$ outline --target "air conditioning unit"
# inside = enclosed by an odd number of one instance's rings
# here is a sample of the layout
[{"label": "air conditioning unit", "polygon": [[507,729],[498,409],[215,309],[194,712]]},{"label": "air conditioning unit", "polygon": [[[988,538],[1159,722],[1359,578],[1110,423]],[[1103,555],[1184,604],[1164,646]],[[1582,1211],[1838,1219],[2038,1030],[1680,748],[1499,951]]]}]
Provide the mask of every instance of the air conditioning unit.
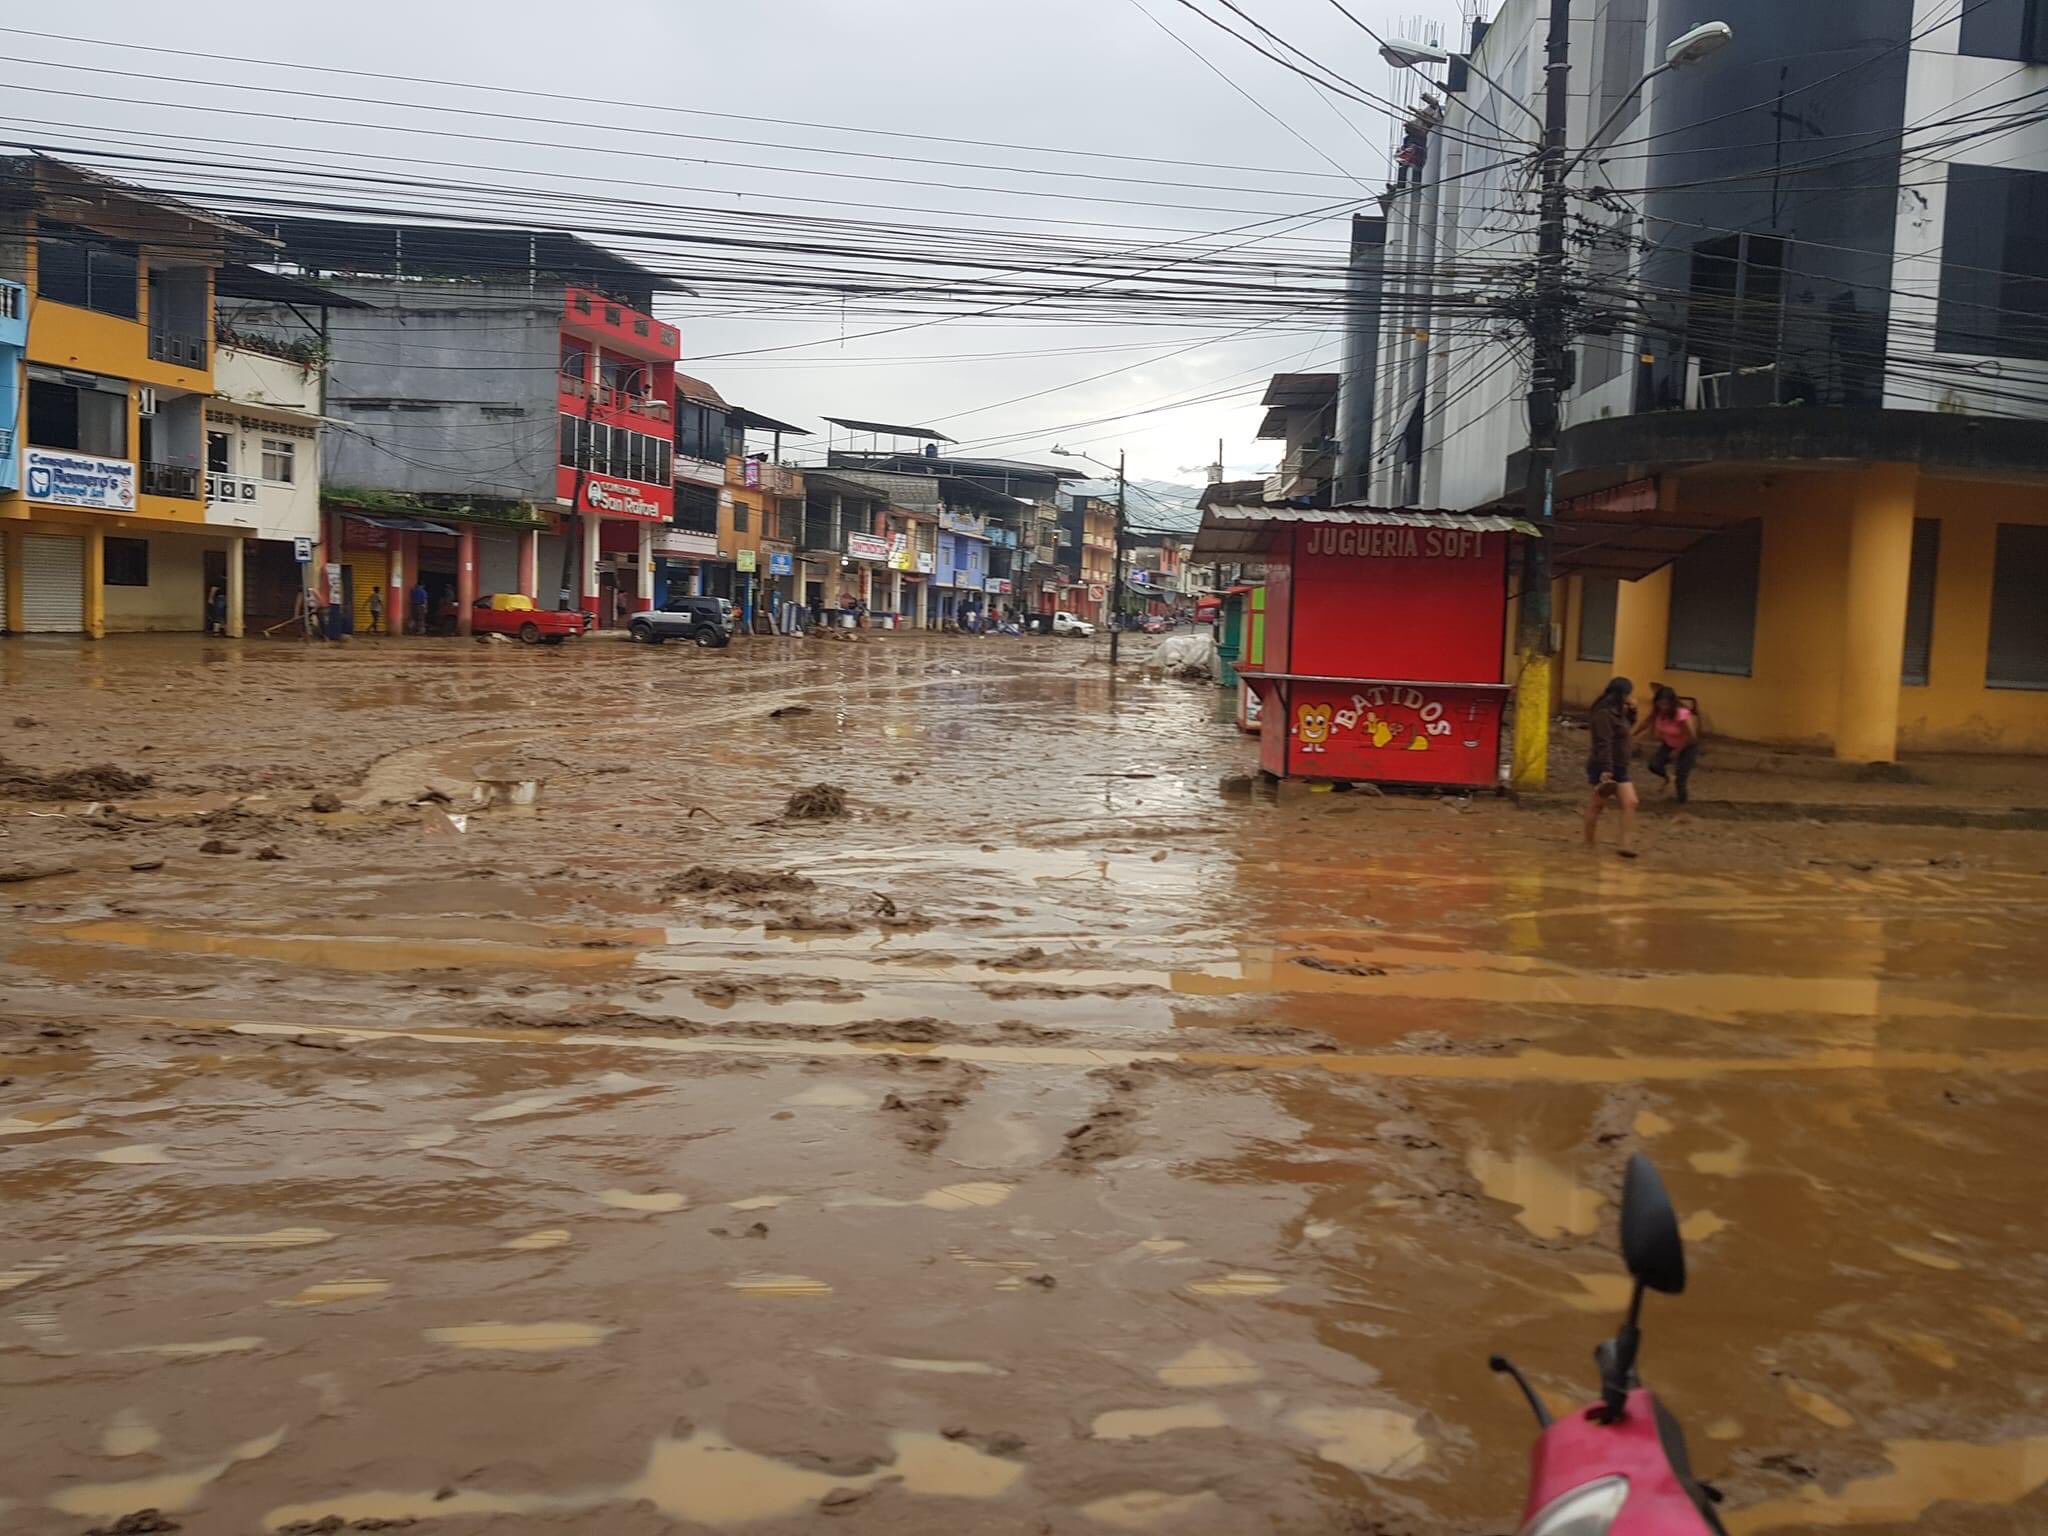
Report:
[{"label": "air conditioning unit", "polygon": [[158,413],[158,403],[156,390],[154,386],[138,385],[137,390],[138,410],[141,417],[155,417]]}]

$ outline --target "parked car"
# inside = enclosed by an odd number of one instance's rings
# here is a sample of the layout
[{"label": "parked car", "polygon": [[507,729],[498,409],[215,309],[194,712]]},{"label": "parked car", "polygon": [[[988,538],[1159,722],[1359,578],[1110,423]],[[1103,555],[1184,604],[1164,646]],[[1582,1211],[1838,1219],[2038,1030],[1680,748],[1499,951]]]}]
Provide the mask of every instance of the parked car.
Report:
[{"label": "parked car", "polygon": [[670,595],[664,607],[633,615],[628,624],[629,639],[637,642],[658,644],[672,638],[690,639],[703,648],[724,648],[733,637],[730,624],[731,606],[727,600],[708,596]]},{"label": "parked car", "polygon": [[1056,635],[1068,635],[1086,638],[1093,635],[1095,626],[1070,612],[1060,611],[1053,615],[1052,632]]},{"label": "parked car", "polygon": [[557,644],[574,635],[581,635],[595,623],[593,616],[581,610],[545,610],[537,607],[532,598],[519,594],[500,593],[478,597],[472,608],[472,632],[476,634],[498,633],[514,636],[526,644]]},{"label": "parked car", "polygon": [[1144,618],[1142,626],[1143,632],[1148,635],[1158,635],[1166,633],[1171,626],[1169,620],[1162,616],[1155,616]]}]

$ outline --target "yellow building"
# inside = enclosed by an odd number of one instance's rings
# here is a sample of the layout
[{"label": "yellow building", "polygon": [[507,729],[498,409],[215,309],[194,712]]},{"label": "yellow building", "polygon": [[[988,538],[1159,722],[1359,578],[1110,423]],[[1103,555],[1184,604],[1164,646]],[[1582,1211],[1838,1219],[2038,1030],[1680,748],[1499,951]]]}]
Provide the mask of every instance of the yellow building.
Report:
[{"label": "yellow building", "polygon": [[0,577],[4,577],[4,630],[105,634],[124,631],[202,628],[208,589],[217,584],[228,593],[228,622],[240,626],[240,536],[207,524],[207,402],[214,392],[214,281],[231,244],[254,248],[264,242],[256,232],[187,204],[51,159],[29,155],[0,161],[14,194],[0,215],[0,275],[23,283],[28,307],[26,361],[13,428],[18,472],[0,493]]},{"label": "yellow building", "polygon": [[[1560,578],[1554,590],[1559,702],[1570,708],[1588,705],[1612,674],[1632,678],[1642,699],[1657,681],[1697,698],[1712,735],[1823,751],[1853,762],[1893,762],[1901,752],[2048,753],[2048,463],[2039,423],[1893,411],[1879,441],[1864,423],[1820,419],[1851,413],[1783,410],[1765,418],[1715,456],[1656,450],[1643,424],[1668,435],[1694,424],[1639,417],[1589,424],[1566,434],[1553,551]],[[1636,478],[1615,480],[1622,463]]]}]

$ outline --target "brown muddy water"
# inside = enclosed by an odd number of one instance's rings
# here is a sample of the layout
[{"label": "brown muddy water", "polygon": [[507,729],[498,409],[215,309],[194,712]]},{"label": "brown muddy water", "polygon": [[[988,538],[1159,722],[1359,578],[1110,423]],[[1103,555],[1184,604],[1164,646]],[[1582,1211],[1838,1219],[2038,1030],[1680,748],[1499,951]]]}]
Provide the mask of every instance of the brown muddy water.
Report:
[{"label": "brown muddy water", "polygon": [[[877,637],[862,643],[763,642],[724,656],[596,643],[547,652],[418,641],[308,650],[170,640],[0,645],[7,759],[44,771],[110,762],[157,777],[140,796],[103,805],[0,800],[0,862],[75,868],[0,887],[0,1380],[7,1387],[0,1529],[74,1536],[150,1508],[184,1530],[660,1531],[1093,1532],[1510,1532],[1519,1517],[1530,1422],[1485,1355],[1507,1349],[1558,1406],[1589,1394],[1591,1347],[1624,1302],[1613,1199],[1629,1152],[1655,1156],[1685,1217],[1693,1287],[1650,1304],[1643,1372],[1684,1417],[1736,1531],[2007,1533],[2048,1529],[2048,1267],[2042,1245],[2048,846],[2038,835],[1648,819],[1638,865],[1576,849],[1573,816],[1484,802],[1218,793],[1251,755],[1199,687],[1108,673],[1081,645]],[[843,785],[847,819],[782,821],[792,789]],[[543,779],[537,807],[471,806],[479,777]]]}]

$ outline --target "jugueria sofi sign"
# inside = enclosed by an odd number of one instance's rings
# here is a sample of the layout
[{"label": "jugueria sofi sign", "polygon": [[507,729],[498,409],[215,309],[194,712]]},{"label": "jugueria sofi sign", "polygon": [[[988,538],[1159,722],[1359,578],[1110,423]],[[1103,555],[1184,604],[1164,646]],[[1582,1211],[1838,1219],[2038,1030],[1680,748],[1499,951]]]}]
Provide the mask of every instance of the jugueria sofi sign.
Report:
[{"label": "jugueria sofi sign", "polygon": [[1386,559],[1482,559],[1487,551],[1484,534],[1475,530],[1373,526],[1322,526],[1309,528],[1305,553],[1314,556],[1335,556]]},{"label": "jugueria sofi sign", "polygon": [[1322,516],[1306,510],[1300,522],[1267,535],[1264,658],[1244,672],[1249,685],[1262,688],[1261,766],[1278,775],[1478,787],[1497,778],[1505,647],[1507,533],[1503,529],[1455,525],[1442,518],[1402,520],[1395,514],[1350,515],[1338,508]]}]

